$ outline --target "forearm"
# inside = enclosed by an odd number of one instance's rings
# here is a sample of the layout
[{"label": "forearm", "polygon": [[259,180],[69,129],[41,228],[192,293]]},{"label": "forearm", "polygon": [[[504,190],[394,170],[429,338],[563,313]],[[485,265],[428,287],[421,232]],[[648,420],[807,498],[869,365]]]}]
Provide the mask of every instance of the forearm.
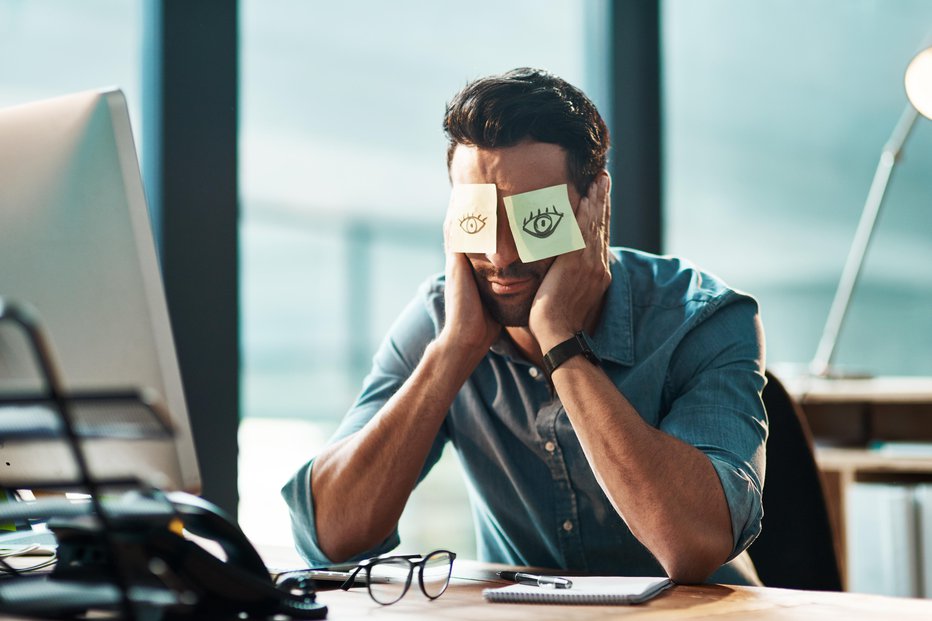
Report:
[{"label": "forearm", "polygon": [[477,352],[464,350],[439,340],[428,346],[418,366],[399,390],[361,430],[322,451],[315,460],[312,473],[312,488],[319,546],[330,559],[339,562],[381,543],[393,530],[416,483],[438,431],[455,396],[481,357]]},{"label": "forearm", "polygon": [[631,405],[600,369],[581,357],[574,357],[554,372],[552,380],[601,487],[635,536],[650,550],[673,579],[680,582],[702,582],[727,559],[733,547],[730,515],[720,481],[708,457],[697,449],[645,423]]}]

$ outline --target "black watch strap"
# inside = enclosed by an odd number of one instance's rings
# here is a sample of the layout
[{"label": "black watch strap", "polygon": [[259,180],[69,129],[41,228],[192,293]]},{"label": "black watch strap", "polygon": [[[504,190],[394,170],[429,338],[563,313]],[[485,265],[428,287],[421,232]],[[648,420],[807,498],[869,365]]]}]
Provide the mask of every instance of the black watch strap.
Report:
[{"label": "black watch strap", "polygon": [[597,354],[594,352],[592,343],[587,334],[583,331],[578,331],[569,339],[558,344],[545,354],[543,358],[543,366],[549,376],[562,364],[574,356],[581,354],[586,357],[589,361],[598,366],[601,361]]}]

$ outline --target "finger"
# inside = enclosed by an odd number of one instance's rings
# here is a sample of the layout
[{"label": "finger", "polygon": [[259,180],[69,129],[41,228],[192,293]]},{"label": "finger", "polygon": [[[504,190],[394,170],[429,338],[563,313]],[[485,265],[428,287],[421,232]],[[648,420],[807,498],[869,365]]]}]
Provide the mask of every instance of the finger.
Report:
[{"label": "finger", "polygon": [[448,248],[445,248],[445,267],[444,269],[446,281],[449,284],[453,278],[453,272],[456,258],[454,253],[450,252]]},{"label": "finger", "polygon": [[453,274],[453,270],[457,262],[457,254],[451,248],[451,232],[449,226],[449,218],[447,218],[444,223],[443,231],[444,241],[445,269],[447,280],[449,281]]},{"label": "finger", "polygon": [[594,252],[598,252],[601,245],[601,236],[598,230],[598,223],[593,213],[593,201],[587,196],[580,200],[579,218],[577,219],[577,223],[582,234],[585,244],[585,248],[581,254],[591,256]]},{"label": "finger", "polygon": [[602,250],[605,244],[604,227],[604,215],[605,217],[604,204],[605,190],[601,175],[598,175],[590,185],[585,200],[587,204],[586,214],[587,220],[588,238],[595,242],[593,250],[597,252]]},{"label": "finger", "polygon": [[576,214],[577,218],[577,222],[581,230],[588,239],[594,239],[588,234],[594,231],[593,225],[598,223],[599,218],[595,211],[594,207],[599,205],[598,198],[598,179],[595,179],[588,187],[586,195],[581,198]]},{"label": "finger", "polygon": [[448,255],[449,251],[449,212],[447,212],[444,219],[442,227],[442,235],[444,255]]},{"label": "finger", "polygon": [[575,215],[576,219],[581,231],[586,232],[588,231],[589,224],[591,220],[589,201],[588,196],[584,196],[580,200],[577,211]]},{"label": "finger", "polygon": [[611,207],[611,198],[610,194],[611,184],[611,178],[607,171],[599,178],[600,190],[600,197],[602,208],[602,224],[605,247],[610,247]]},{"label": "finger", "polygon": [[443,223],[444,247],[445,253],[449,253],[451,244],[451,229],[454,219],[453,215],[454,211],[453,195],[451,191],[451,195],[448,204]]},{"label": "finger", "polygon": [[464,278],[471,277],[469,273],[468,261],[463,253],[448,252],[446,260],[445,271],[446,289],[447,295],[458,296],[459,288],[465,282]]}]

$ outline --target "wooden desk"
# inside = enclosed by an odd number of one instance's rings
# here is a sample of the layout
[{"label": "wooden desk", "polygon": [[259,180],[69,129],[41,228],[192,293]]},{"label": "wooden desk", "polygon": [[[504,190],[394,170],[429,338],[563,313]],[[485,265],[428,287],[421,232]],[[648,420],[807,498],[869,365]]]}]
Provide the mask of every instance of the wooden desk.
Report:
[{"label": "wooden desk", "polygon": [[329,607],[328,619],[335,621],[353,621],[363,619],[391,619],[400,620],[439,619],[447,621],[511,621],[590,620],[614,618],[679,620],[694,619],[753,619],[763,621],[790,620],[799,621],[815,619],[907,621],[932,619],[932,600],[907,599],[845,593],[824,593],[765,588],[726,586],[677,586],[642,606],[567,606],[532,604],[491,604],[482,598],[482,589],[506,585],[495,577],[492,565],[456,560],[454,578],[447,592],[437,600],[428,601],[414,585],[402,601],[390,606],[378,606],[364,590],[320,592],[318,598]]},{"label": "wooden desk", "polygon": [[798,376],[781,379],[805,412],[810,428],[817,443],[816,459],[822,472],[828,507],[835,537],[835,546],[844,581],[847,574],[846,560],[847,554],[845,508],[845,499],[848,486],[855,482],[913,483],[932,481],[932,454],[918,455],[887,453],[866,449],[871,441],[932,442],[932,377],[881,377],[866,379],[827,379]]},{"label": "wooden desk", "polygon": [[932,442],[932,377],[880,377],[864,379],[829,379],[804,376],[780,377],[788,391],[802,407],[806,414],[812,432],[817,442],[835,445],[864,447],[872,440],[921,442]]}]

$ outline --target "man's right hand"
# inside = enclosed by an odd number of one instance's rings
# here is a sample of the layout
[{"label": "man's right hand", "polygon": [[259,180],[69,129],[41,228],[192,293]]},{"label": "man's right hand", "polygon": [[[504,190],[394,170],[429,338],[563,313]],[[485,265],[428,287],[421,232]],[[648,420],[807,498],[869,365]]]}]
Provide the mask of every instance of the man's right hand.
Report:
[{"label": "man's right hand", "polygon": [[449,249],[449,230],[450,222],[448,218],[445,228],[446,263],[445,268],[445,324],[437,339],[438,343],[468,356],[473,367],[484,357],[490,347],[498,338],[502,328],[490,315],[481,300],[472,267],[464,254],[453,252]]},{"label": "man's right hand", "polygon": [[445,324],[437,340],[447,346],[468,352],[476,356],[475,363],[478,363],[498,337],[501,331],[501,325],[494,321],[485,308],[479,295],[472,269],[466,256],[460,253],[447,253],[445,296]]}]

